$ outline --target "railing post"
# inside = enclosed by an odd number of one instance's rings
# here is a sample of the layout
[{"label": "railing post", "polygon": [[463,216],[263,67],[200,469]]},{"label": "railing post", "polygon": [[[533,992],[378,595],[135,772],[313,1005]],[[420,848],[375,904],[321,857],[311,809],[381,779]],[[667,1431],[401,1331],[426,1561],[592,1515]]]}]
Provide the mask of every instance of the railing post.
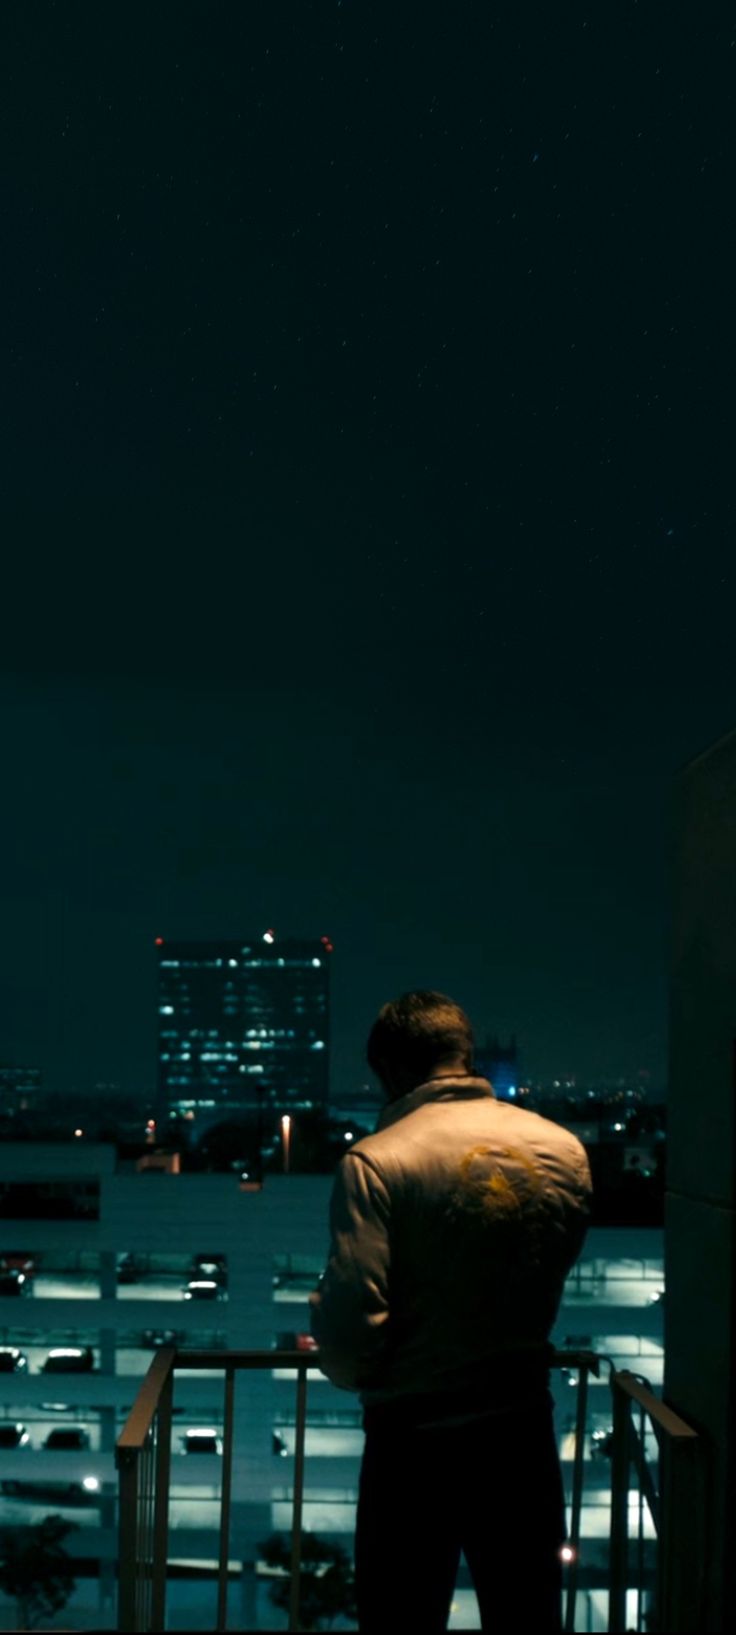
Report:
[{"label": "railing post", "polygon": [[568,1569],[564,1630],[568,1632],[574,1631],[576,1606],[583,1482],[585,1429],[587,1416],[588,1362],[583,1360],[578,1370],[578,1389],[571,1505],[570,1545],[573,1553]]},{"label": "railing post", "polygon": [[704,1512],[704,1496],[701,1490],[700,1440],[693,1434],[664,1438],[660,1448],[660,1527],[657,1580],[657,1602],[658,1628],[669,1635],[698,1635],[702,1627],[702,1592],[705,1552],[707,1548],[707,1518]]},{"label": "railing post", "polygon": [[306,1363],[298,1368],[295,1447],[291,1555],[290,1570],[289,1631],[299,1630],[299,1620],[302,1520],[305,1449],[307,1369]]},{"label": "railing post", "polygon": [[611,1470],[611,1519],[610,1552],[609,1635],[619,1635],[626,1629],[626,1609],[628,1546],[628,1507],[630,1452],[630,1400],[618,1383],[616,1372],[612,1369],[610,1382],[612,1391],[613,1427]]},{"label": "railing post", "polygon": [[138,1628],[137,1612],[137,1541],[138,1487],[139,1461],[138,1454],[133,1450],[118,1450],[117,1462],[119,1475],[118,1562],[118,1584],[117,1588],[118,1610],[118,1630],[122,1632],[136,1632]]},{"label": "railing post", "polygon": [[166,1602],[169,1502],[173,1384],[173,1369],[162,1388],[159,1404],[155,1456],[155,1474],[151,1614],[151,1624],[154,1631],[164,1631],[166,1626]]},{"label": "railing post", "polygon": [[225,1374],[225,1392],[223,1438],[223,1469],[221,1489],[221,1503],[218,1580],[217,1632],[225,1631],[227,1626],[228,1569],[229,1563],[234,1411],[234,1368],[228,1367]]}]

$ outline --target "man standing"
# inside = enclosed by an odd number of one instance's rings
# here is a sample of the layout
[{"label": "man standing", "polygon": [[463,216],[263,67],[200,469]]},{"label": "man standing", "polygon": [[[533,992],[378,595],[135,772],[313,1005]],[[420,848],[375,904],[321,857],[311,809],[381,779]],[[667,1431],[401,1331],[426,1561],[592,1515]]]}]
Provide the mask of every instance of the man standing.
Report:
[{"label": "man standing", "polygon": [[573,1135],[540,1116],[496,1100],[490,1083],[472,1073],[473,1032],[463,1011],[443,994],[415,991],[383,1007],[368,1037],[368,1061],[386,1091],[387,1103],[375,1133],[356,1143],[337,1168],[331,1206],[331,1244],[327,1267],[312,1301],[312,1332],[321,1349],[320,1366],[334,1384],[362,1395],[365,1434],[356,1529],[356,1583],[360,1630],[367,1635],[399,1629],[430,1635],[446,1630],[461,1551],[465,1555],[479,1601],[483,1629],[502,1635],[519,1628],[543,1635],[561,1629],[561,1548],[565,1535],[564,1503],[549,1387],[550,1336],[565,1280],[583,1244],[590,1203],[590,1174],[584,1149]]}]

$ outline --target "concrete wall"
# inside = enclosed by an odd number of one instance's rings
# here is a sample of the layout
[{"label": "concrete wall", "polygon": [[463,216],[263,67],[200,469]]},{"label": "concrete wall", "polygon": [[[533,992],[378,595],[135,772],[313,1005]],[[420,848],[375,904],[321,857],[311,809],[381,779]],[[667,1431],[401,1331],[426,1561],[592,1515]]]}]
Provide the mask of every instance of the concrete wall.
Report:
[{"label": "concrete wall", "polygon": [[736,734],[731,734],[687,766],[677,779],[674,830],[674,890],[672,932],[668,1188],[666,1206],[665,1396],[668,1402],[705,1437],[710,1505],[689,1548],[702,1550],[708,1631],[731,1628],[734,1611],[734,1339],[736,1152]]}]

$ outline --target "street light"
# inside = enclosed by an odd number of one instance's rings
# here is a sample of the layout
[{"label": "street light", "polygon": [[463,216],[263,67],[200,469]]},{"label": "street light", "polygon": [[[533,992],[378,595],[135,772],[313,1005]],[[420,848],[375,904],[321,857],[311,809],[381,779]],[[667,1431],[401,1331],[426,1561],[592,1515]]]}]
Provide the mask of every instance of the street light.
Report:
[{"label": "street light", "polygon": [[281,1119],[281,1127],[283,1158],[283,1167],[284,1173],[289,1173],[290,1148],[291,1130],[291,1118],[289,1114],[284,1114]]}]

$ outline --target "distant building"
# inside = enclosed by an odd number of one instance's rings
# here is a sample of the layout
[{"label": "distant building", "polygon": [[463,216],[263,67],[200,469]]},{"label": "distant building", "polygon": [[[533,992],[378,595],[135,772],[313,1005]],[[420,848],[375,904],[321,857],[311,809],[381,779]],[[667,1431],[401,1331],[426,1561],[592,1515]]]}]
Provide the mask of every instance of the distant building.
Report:
[{"label": "distant building", "polygon": [[374,1131],[386,1103],[386,1094],[377,1086],[367,1084],[357,1089],[349,1090],[344,1089],[334,1095],[329,1111],[332,1118],[339,1121],[353,1120],[368,1130]]},{"label": "distant building", "polygon": [[42,1084],[42,1076],[40,1067],[4,1064],[0,1064],[0,1115],[12,1117],[17,1114],[32,1111],[38,1105]]},{"label": "distant building", "polygon": [[161,1115],[236,1117],[328,1105],[329,1044],[329,962],[333,947],[328,939],[279,941],[271,931],[254,938],[212,942],[169,942],[158,938],[159,1106]]},{"label": "distant building", "polygon": [[474,1055],[475,1069],[479,1075],[490,1080],[498,1099],[515,1099],[520,1081],[521,1068],[516,1036],[512,1035],[509,1045],[505,1047],[501,1045],[497,1037],[487,1038],[484,1046],[476,1048]]}]

